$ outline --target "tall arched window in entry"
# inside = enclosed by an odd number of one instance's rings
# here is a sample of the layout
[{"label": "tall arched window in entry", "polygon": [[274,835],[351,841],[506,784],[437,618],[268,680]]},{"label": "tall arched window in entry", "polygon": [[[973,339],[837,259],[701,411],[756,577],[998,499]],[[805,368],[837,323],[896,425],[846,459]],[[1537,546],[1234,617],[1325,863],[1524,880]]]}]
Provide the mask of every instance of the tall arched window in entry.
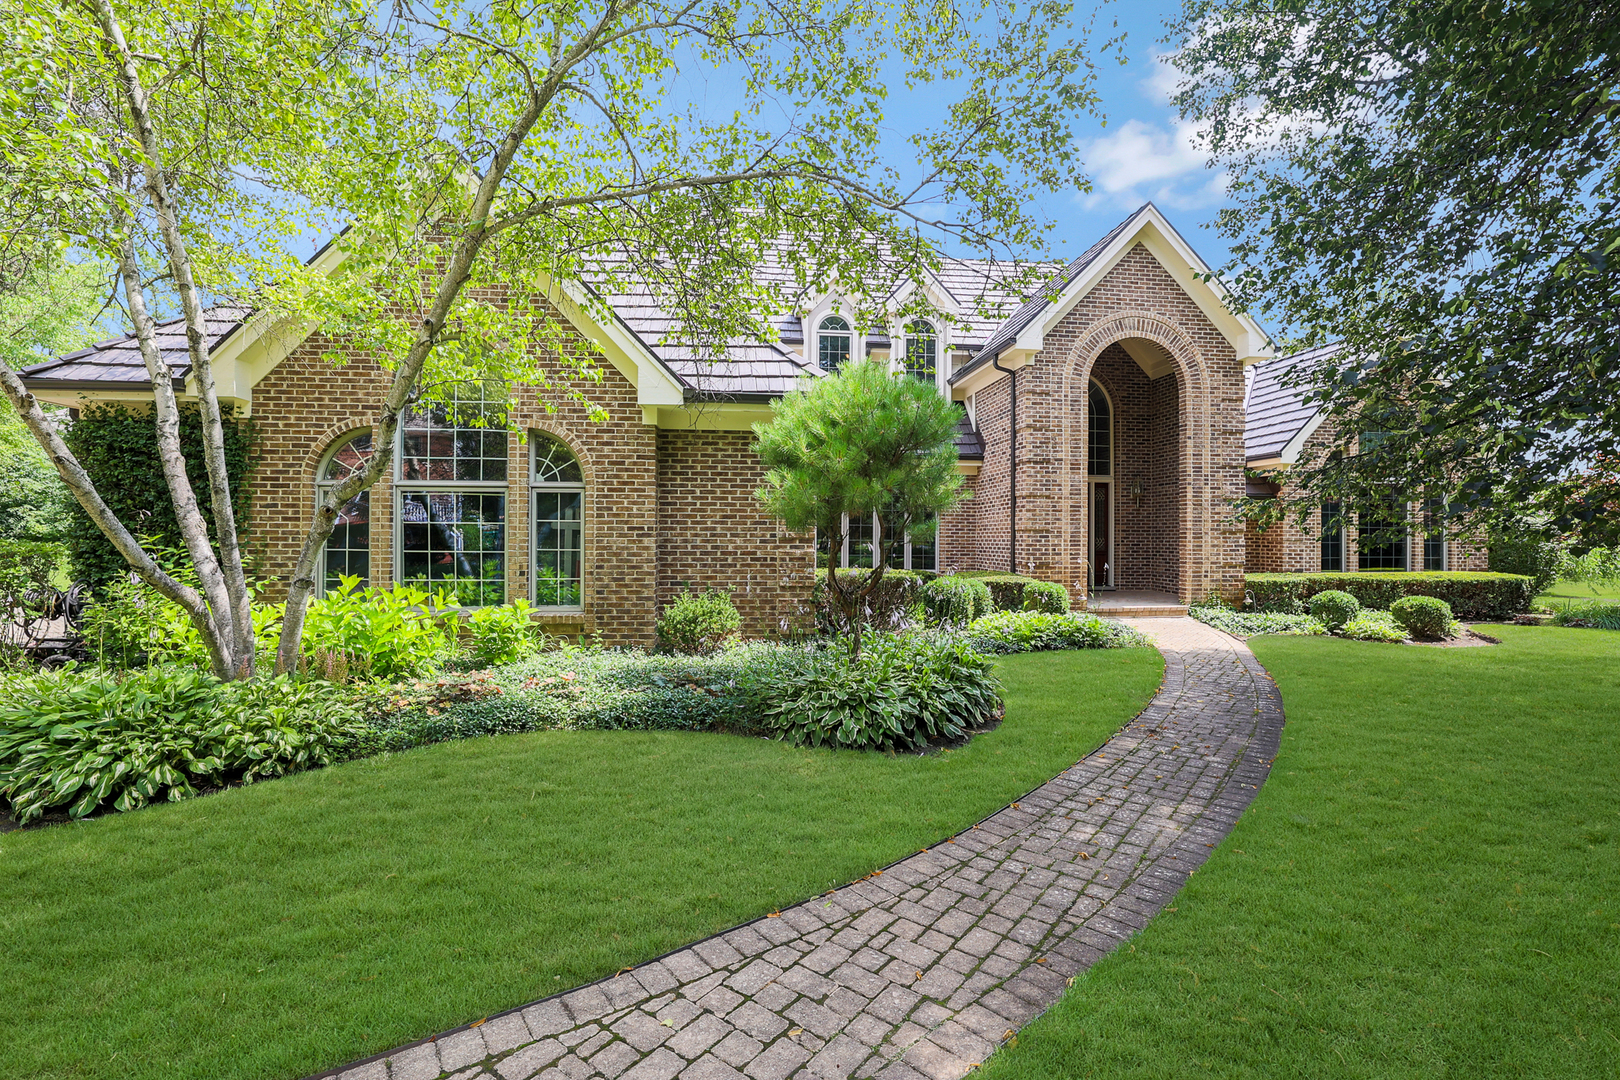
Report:
[{"label": "tall arched window in entry", "polygon": [[827,373],[835,372],[849,360],[852,352],[852,328],[847,320],[837,315],[829,315],[822,319],[818,331],[818,359],[820,368]]},{"label": "tall arched window in entry", "polygon": [[562,444],[546,436],[533,436],[531,489],[533,504],[532,513],[534,601],[537,607],[564,610],[582,610],[583,518],[584,490],[583,473],[577,458]]},{"label": "tall arched window in entry", "polygon": [[506,602],[507,432],[504,388],[495,383],[471,383],[456,387],[449,401],[413,408],[402,422],[397,489],[398,511],[398,580],[437,592],[447,589],[462,607],[497,605]]},{"label": "tall arched window in entry", "polygon": [[1100,385],[1093,381],[1089,385],[1087,463],[1089,504],[1089,582],[1091,591],[1115,588],[1115,535],[1113,466],[1114,444],[1111,403]]},{"label": "tall arched window in entry", "polygon": [[[342,576],[358,576],[362,587],[370,585],[369,562],[369,489],[356,495],[340,509],[332,533],[323,549],[317,585],[322,594],[340,588]],[[336,444],[317,475],[316,498],[323,501],[334,486],[364,468],[373,453],[372,434],[368,429],[351,434]]]}]

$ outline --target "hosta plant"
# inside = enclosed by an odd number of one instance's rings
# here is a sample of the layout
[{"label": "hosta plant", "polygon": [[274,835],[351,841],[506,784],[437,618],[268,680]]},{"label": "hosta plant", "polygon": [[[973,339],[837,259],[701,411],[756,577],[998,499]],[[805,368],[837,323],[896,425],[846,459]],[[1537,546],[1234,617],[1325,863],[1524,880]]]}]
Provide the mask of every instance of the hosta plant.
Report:
[{"label": "hosta plant", "polygon": [[105,806],[124,812],[154,801],[175,801],[196,794],[199,788],[247,781],[328,764],[359,751],[371,737],[350,700],[329,683],[295,683],[285,679],[224,683],[199,670],[153,669],[124,676],[68,670],[6,681],[0,688],[0,794],[19,821],[29,822],[58,807],[77,819]]},{"label": "hosta plant", "polygon": [[929,634],[870,635],[861,653],[855,656],[842,642],[778,674],[771,690],[771,703],[765,710],[765,725],[774,736],[803,745],[876,750],[915,750],[937,741],[956,741],[1000,715],[999,687],[990,660],[959,639]]}]

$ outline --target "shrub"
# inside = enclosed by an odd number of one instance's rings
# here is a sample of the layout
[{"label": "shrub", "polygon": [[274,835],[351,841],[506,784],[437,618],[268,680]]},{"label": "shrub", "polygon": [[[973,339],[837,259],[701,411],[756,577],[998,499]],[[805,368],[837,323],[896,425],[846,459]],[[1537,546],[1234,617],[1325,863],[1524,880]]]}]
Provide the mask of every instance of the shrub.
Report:
[{"label": "shrub", "polygon": [[34,820],[53,807],[64,807],[77,819],[105,805],[122,812],[159,800],[175,801],[196,794],[198,786],[245,782],[326,764],[368,750],[375,742],[352,701],[334,686],[281,679],[226,683],[197,670],[156,669],[120,677],[97,671],[66,670],[12,679],[0,685],[0,796],[9,801],[19,821]]},{"label": "shrub", "polygon": [[1546,590],[1564,571],[1568,558],[1564,546],[1555,541],[1528,533],[1497,533],[1490,536],[1487,552],[1487,565],[1491,571],[1525,576],[1532,580],[1532,596]]},{"label": "shrub", "polygon": [[1346,623],[1339,633],[1343,637],[1356,640],[1383,642],[1403,642],[1406,636],[1389,612],[1372,609],[1362,609]]},{"label": "shrub", "polygon": [[1338,632],[1361,609],[1361,605],[1353,595],[1340,590],[1327,590],[1310,597],[1309,608],[1310,615],[1318,620],[1331,632]]},{"label": "shrub", "polygon": [[1451,636],[1454,623],[1452,610],[1445,601],[1430,596],[1409,596],[1396,601],[1390,609],[1391,616],[1413,639],[1428,641],[1442,640]]},{"label": "shrub", "polygon": [[531,618],[531,609],[527,601],[521,599],[511,604],[474,609],[467,617],[471,657],[477,666],[486,667],[509,663],[525,658],[537,651],[536,630]]},{"label": "shrub", "polygon": [[1106,621],[1089,613],[1070,613],[1055,615],[1042,612],[996,612],[975,620],[966,630],[964,637],[977,651],[995,654],[1067,649],[1128,647],[1148,643],[1142,635],[1120,624]]},{"label": "shrub", "polygon": [[1047,581],[1032,581],[1025,585],[1023,593],[1022,609],[1026,611],[1059,614],[1067,613],[1070,609],[1070,599],[1067,591],[1061,584]]},{"label": "shrub", "polygon": [[1016,611],[1024,609],[1025,588],[1038,580],[1022,575],[1000,572],[969,572],[960,576],[969,577],[983,582],[990,592],[995,611]]},{"label": "shrub", "polygon": [[[863,615],[866,625],[883,630],[901,629],[911,625],[914,612],[920,602],[926,604],[923,598],[923,588],[936,576],[930,572],[895,570],[885,570],[884,576],[866,599]],[[824,575],[818,574],[812,592],[815,607],[818,632],[830,634],[839,632],[839,625],[831,608]],[[847,574],[870,574],[868,569],[839,570],[840,576]]]},{"label": "shrub", "polygon": [[448,594],[433,595],[403,582],[390,589],[361,588],[358,577],[344,576],[338,589],[309,604],[302,645],[306,655],[342,653],[362,660],[373,677],[388,680],[419,677],[431,673],[456,652],[458,615]]},{"label": "shrub", "polygon": [[1620,630],[1620,602],[1608,601],[1585,601],[1555,608],[1551,623],[1558,626]]},{"label": "shrub", "polygon": [[1294,612],[1303,611],[1311,596],[1334,589],[1353,595],[1364,608],[1386,609],[1404,595],[1430,595],[1447,601],[1457,617],[1474,620],[1505,620],[1528,609],[1536,594],[1530,577],[1484,572],[1427,571],[1423,572],[1370,571],[1354,573],[1247,574],[1245,588],[1252,597],[1255,610]]},{"label": "shrub", "polygon": [[1307,614],[1272,612],[1239,612],[1223,604],[1213,603],[1190,607],[1189,613],[1192,617],[1227,633],[1240,637],[1263,635],[1319,635],[1327,633],[1327,629],[1321,620]]},{"label": "shrub", "polygon": [[764,718],[767,729],[777,737],[803,745],[880,750],[921,749],[934,740],[957,741],[1000,714],[999,688],[989,660],[959,639],[928,634],[873,635],[857,658],[841,647],[806,655],[807,662],[780,673]]},{"label": "shrub", "polygon": [[920,590],[925,612],[925,621],[931,626],[961,627],[992,610],[991,593],[982,580],[952,575],[947,575],[925,582]]},{"label": "shrub", "polygon": [[741,619],[727,591],[711,589],[704,592],[683,592],[666,605],[656,624],[657,641],[662,649],[675,653],[701,655],[712,653],[737,638]]}]

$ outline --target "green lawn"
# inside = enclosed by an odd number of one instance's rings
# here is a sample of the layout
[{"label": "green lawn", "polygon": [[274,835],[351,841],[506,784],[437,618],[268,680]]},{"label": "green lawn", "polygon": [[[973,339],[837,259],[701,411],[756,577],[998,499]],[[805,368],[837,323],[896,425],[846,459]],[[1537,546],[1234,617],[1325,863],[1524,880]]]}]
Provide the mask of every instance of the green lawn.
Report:
[{"label": "green lawn", "polygon": [[1159,684],[1163,662],[1151,649],[1017,655],[1002,662],[1008,708],[1004,724],[955,752],[920,758],[801,750],[761,739],[674,733],[554,733],[473,740],[358,762],[185,803],[0,837],[1,1072],[8,1078],[247,1078],[271,1080],[301,1076],[582,983],[844,882],[966,827],[1076,761],[1138,712]]},{"label": "green lawn", "polygon": [[1572,602],[1589,601],[1596,599],[1613,600],[1620,600],[1620,581],[1603,581],[1599,582],[1559,582],[1549,587],[1547,591],[1536,598],[1536,603],[1556,607],[1566,606]]},{"label": "green lawn", "polygon": [[1272,775],[1238,825],[1168,909],[1129,944],[1080,977],[1057,1006],[990,1061],[986,1079],[1096,1077],[1620,1077],[1620,632],[1493,626],[1505,643],[1497,648],[1439,649],[1386,646],[1319,638],[1258,638],[1250,643],[1281,689],[1288,720]]}]

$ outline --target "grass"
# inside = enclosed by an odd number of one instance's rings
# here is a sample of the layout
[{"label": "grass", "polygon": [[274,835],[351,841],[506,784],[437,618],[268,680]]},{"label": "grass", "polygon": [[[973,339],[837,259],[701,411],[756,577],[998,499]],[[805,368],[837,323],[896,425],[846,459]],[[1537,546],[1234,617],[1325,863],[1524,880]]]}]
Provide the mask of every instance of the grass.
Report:
[{"label": "grass", "polygon": [[1260,1077],[1613,1077],[1620,1074],[1620,669],[1620,632],[1507,626],[1489,630],[1505,639],[1496,649],[1423,649],[1314,638],[1259,638],[1250,643],[1281,689],[1288,720],[1272,774],[1232,834],[1149,928],[1079,978],[1058,1004],[989,1062],[985,1079]]},{"label": "grass", "polygon": [[1620,580],[1577,582],[1557,582],[1536,598],[1535,604],[1553,607],[1567,606],[1572,602],[1589,601],[1597,599],[1620,601]]},{"label": "grass", "polygon": [[1001,661],[1007,702],[1006,722],[957,751],[919,758],[804,750],[760,739],[679,733],[559,732],[464,741],[358,762],[188,802],[0,837],[0,996],[7,1012],[0,1043],[5,1076],[58,1079],[297,1078],[602,976],[854,878],[967,826],[1067,767],[1133,716],[1157,688],[1163,664],[1151,649],[1025,654]]}]

